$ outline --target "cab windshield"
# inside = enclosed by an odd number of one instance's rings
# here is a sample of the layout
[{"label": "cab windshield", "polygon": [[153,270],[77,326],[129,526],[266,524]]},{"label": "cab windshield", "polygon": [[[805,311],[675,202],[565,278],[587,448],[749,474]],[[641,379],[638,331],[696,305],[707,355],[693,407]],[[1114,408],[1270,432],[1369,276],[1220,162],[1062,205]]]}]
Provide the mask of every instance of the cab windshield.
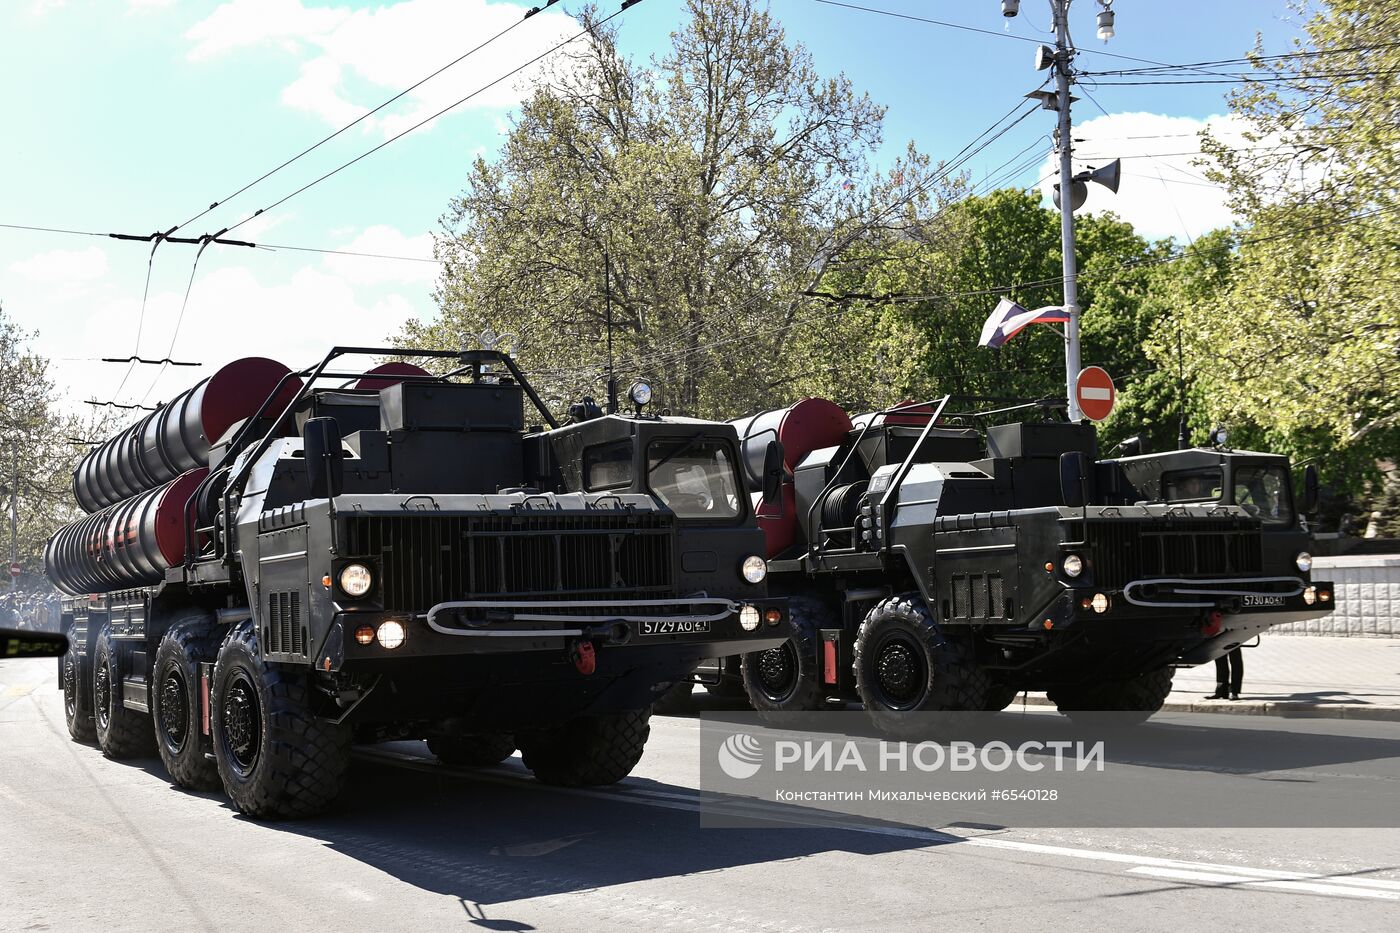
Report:
[{"label": "cab windshield", "polygon": [[732,455],[727,444],[719,439],[703,438],[659,439],[650,444],[647,451],[647,468],[648,484],[653,493],[680,518],[722,520],[733,520],[741,514],[738,479]]},{"label": "cab windshield", "polygon": [[1233,487],[1235,504],[1243,508],[1245,512],[1260,519],[1265,524],[1280,525],[1293,523],[1293,515],[1286,471],[1281,467],[1243,467],[1234,471]]}]

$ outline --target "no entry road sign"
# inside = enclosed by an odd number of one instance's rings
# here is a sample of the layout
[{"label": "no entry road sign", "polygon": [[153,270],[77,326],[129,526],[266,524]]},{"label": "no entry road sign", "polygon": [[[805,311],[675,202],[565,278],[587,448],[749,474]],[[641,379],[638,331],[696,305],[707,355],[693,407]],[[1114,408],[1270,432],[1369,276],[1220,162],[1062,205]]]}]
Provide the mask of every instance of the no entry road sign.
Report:
[{"label": "no entry road sign", "polygon": [[1104,369],[1096,366],[1089,366],[1081,370],[1076,379],[1075,390],[1079,406],[1085,417],[1096,422],[1104,420],[1111,413],[1116,397],[1116,391],[1112,379]]}]

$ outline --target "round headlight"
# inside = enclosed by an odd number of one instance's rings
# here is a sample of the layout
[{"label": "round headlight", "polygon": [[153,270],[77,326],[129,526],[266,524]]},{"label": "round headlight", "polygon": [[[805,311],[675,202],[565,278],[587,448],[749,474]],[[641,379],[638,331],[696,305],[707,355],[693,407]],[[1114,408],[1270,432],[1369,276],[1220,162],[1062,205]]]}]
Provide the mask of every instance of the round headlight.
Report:
[{"label": "round headlight", "polygon": [[629,397],[633,403],[639,406],[644,406],[650,403],[652,396],[652,389],[647,383],[639,382],[632,385],[628,392]]},{"label": "round headlight", "polygon": [[1299,553],[1295,559],[1295,565],[1300,572],[1310,572],[1312,565],[1313,559],[1309,552],[1304,551]]},{"label": "round headlight", "polygon": [[1062,565],[1062,569],[1065,574],[1072,578],[1077,578],[1083,573],[1083,560],[1079,555],[1071,554],[1064,558]]},{"label": "round headlight", "polygon": [[749,605],[744,605],[741,609],[739,615],[740,626],[746,631],[751,632],[757,629],[760,623],[760,615],[759,611],[755,606]]},{"label": "round headlight", "polygon": [[379,625],[376,634],[379,644],[386,649],[395,649],[403,644],[406,636],[406,630],[403,624],[396,620],[387,620]]},{"label": "round headlight", "polygon": [[338,580],[340,589],[349,596],[357,598],[362,597],[371,589],[373,578],[370,569],[363,564],[353,563],[347,565],[340,571]]},{"label": "round headlight", "polygon": [[1317,601],[1317,592],[1316,588],[1312,586],[1308,586],[1303,592],[1302,596],[1306,605],[1314,605]]},{"label": "round headlight", "polygon": [[1110,607],[1110,601],[1108,596],[1103,593],[1097,593],[1092,597],[1091,605],[1094,611],[1101,614],[1107,611]]},{"label": "round headlight", "polygon": [[762,582],[766,577],[767,571],[766,562],[761,556],[751,555],[743,561],[741,569],[742,576],[748,583],[755,584]]}]

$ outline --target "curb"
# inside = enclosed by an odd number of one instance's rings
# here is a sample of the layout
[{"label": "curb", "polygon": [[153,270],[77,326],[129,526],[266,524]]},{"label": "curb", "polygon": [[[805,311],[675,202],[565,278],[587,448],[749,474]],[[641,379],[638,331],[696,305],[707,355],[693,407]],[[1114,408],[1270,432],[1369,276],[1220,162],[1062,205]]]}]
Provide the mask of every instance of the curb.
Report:
[{"label": "curb", "polygon": [[[1240,715],[1277,716],[1283,718],[1310,718],[1400,722],[1400,706],[1376,706],[1360,704],[1321,704],[1285,701],[1221,701],[1173,702],[1169,700],[1161,708],[1161,712],[1198,713]],[[1027,706],[1054,707],[1045,695],[1030,695],[1023,700]]]}]

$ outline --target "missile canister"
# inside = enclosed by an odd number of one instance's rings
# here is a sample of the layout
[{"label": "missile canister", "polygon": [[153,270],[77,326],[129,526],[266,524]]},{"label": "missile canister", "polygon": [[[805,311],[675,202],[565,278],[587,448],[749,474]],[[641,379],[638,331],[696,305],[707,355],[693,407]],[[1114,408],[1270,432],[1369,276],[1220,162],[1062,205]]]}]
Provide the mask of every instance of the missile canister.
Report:
[{"label": "missile canister", "polygon": [[58,531],[46,544],[44,560],[47,577],[64,591],[72,595],[101,592],[159,583],[167,569],[182,562],[185,556],[186,505],[208,470],[201,468],[186,473],[172,481],[68,525]]},{"label": "missile canister", "polygon": [[[277,361],[252,356],[226,364],[220,370],[89,453],[74,472],[73,487],[76,500],[86,511],[96,512],[176,479],[186,472],[208,465],[210,446],[238,421],[254,415],[289,370]],[[287,380],[268,413],[277,413],[289,402],[300,386],[299,380]]]}]

